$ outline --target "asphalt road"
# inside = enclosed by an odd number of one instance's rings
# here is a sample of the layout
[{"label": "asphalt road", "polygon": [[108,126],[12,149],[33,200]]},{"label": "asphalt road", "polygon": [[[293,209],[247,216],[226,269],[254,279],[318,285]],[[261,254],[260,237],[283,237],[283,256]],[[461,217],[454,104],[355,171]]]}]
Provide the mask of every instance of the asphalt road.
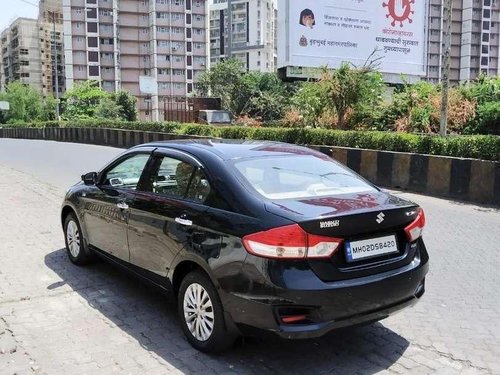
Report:
[{"label": "asphalt road", "polygon": [[82,173],[97,170],[123,150],[106,147],[38,141],[0,139],[0,374],[169,374],[174,373],[205,374],[267,373],[362,374],[387,373],[500,374],[500,212],[496,209],[401,192],[394,193],[415,201],[426,210],[427,224],[424,236],[431,257],[426,294],[416,306],[376,324],[333,332],[321,339],[291,342],[275,339],[248,339],[238,343],[234,349],[220,356],[208,356],[191,349],[182,335],[174,308],[162,295],[104,263],[82,268],[72,266],[66,258],[59,218],[59,208],[65,189],[77,180]]}]

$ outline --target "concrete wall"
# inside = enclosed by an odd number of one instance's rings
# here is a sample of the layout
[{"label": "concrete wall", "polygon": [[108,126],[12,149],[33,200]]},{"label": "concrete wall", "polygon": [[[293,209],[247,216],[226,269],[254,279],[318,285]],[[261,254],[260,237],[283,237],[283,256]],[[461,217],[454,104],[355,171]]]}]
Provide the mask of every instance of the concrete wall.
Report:
[{"label": "concrete wall", "polygon": [[[395,152],[323,146],[310,146],[336,159],[372,182],[380,186],[412,191],[432,195],[480,203],[500,205],[500,162]],[[156,141],[199,138],[204,137],[182,136],[164,133],[126,130],[94,128],[52,128],[38,129],[34,128],[4,129],[0,128],[0,138],[13,138],[36,139],[104,145],[124,148],[128,148],[138,144]]]}]

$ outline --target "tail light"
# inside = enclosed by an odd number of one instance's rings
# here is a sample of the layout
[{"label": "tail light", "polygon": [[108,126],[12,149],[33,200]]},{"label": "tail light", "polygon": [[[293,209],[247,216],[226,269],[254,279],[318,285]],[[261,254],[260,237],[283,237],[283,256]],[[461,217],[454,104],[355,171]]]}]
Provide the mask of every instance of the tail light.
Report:
[{"label": "tail light", "polygon": [[416,240],[422,235],[425,224],[425,216],[424,211],[420,208],[417,215],[416,219],[404,229],[407,236],[408,242],[412,242]]},{"label": "tail light", "polygon": [[331,257],[338,248],[342,242],[342,239],[318,236],[306,233],[298,224],[293,224],[264,231],[248,235],[243,238],[243,243],[247,251],[254,255],[268,258],[287,259],[324,258]]}]

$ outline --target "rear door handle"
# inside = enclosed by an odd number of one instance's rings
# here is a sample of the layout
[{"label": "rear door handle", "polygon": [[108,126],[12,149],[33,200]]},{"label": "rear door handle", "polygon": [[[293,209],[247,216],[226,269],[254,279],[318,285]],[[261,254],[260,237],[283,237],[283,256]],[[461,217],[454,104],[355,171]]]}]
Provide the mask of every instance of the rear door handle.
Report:
[{"label": "rear door handle", "polygon": [[129,208],[128,204],[124,202],[119,202],[118,204],[117,202],[117,207],[123,210],[128,210]]},{"label": "rear door handle", "polygon": [[174,221],[182,225],[187,226],[191,226],[193,224],[191,220],[184,218],[180,217],[176,217]]}]

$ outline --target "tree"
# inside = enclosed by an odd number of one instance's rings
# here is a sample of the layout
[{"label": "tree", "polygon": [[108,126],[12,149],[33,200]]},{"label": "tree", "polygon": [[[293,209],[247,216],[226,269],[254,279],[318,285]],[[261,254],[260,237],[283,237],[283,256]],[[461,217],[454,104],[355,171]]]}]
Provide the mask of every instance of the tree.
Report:
[{"label": "tree", "polygon": [[240,95],[245,91],[244,86],[243,74],[245,73],[243,63],[236,59],[230,59],[219,62],[208,70],[201,74],[198,83],[198,94],[204,96],[221,97],[222,108],[230,112],[234,115],[239,115],[245,105],[240,99]]},{"label": "tree", "polygon": [[289,104],[292,91],[290,87],[281,81],[275,73],[246,72],[241,61],[235,59],[231,59],[220,62],[212,67],[209,71],[203,73],[200,77],[198,95],[220,97],[223,109],[230,111],[233,116],[248,116],[257,117],[265,121],[279,120],[283,115],[285,110]]},{"label": "tree", "polygon": [[337,117],[337,126],[341,129],[345,129],[347,121],[346,114],[357,106],[368,103],[374,107],[381,99],[381,93],[384,86],[381,75],[373,70],[369,64],[359,68],[354,67],[347,63],[344,63],[332,73],[330,73],[325,69],[320,80],[321,84],[325,85],[326,94],[329,100],[329,106],[334,109]]},{"label": "tree", "polygon": [[126,121],[137,121],[137,109],[136,107],[137,99],[128,92],[122,90],[114,94],[114,100],[116,104],[119,108],[119,117]]},{"label": "tree", "polygon": [[326,85],[322,82],[305,82],[300,87],[291,100],[293,106],[303,118],[304,125],[315,127],[318,125],[318,119],[324,114],[325,110],[328,110],[328,99]]},{"label": "tree", "polygon": [[2,120],[9,123],[22,122],[44,121],[52,119],[55,117],[53,110],[55,110],[55,103],[53,98],[49,97],[44,99],[42,95],[31,86],[24,84],[19,81],[15,81],[8,84],[4,93],[0,93],[0,100],[9,102],[10,109],[2,115]]},{"label": "tree", "polygon": [[244,74],[242,89],[238,95],[239,100],[243,103],[242,114],[247,114],[251,116],[258,117],[265,121],[274,121],[282,118],[286,109],[290,103],[292,89],[280,80],[276,74],[272,73],[251,72]]},{"label": "tree", "polygon": [[97,107],[96,107],[94,115],[98,118],[113,120],[120,120],[122,117],[122,107],[117,104],[112,98],[108,97],[102,99]]},{"label": "tree", "polygon": [[64,96],[65,104],[63,118],[69,120],[90,118],[94,117],[96,110],[102,99],[109,98],[109,94],[100,88],[97,81],[88,80],[74,84],[72,88],[67,91]]}]

